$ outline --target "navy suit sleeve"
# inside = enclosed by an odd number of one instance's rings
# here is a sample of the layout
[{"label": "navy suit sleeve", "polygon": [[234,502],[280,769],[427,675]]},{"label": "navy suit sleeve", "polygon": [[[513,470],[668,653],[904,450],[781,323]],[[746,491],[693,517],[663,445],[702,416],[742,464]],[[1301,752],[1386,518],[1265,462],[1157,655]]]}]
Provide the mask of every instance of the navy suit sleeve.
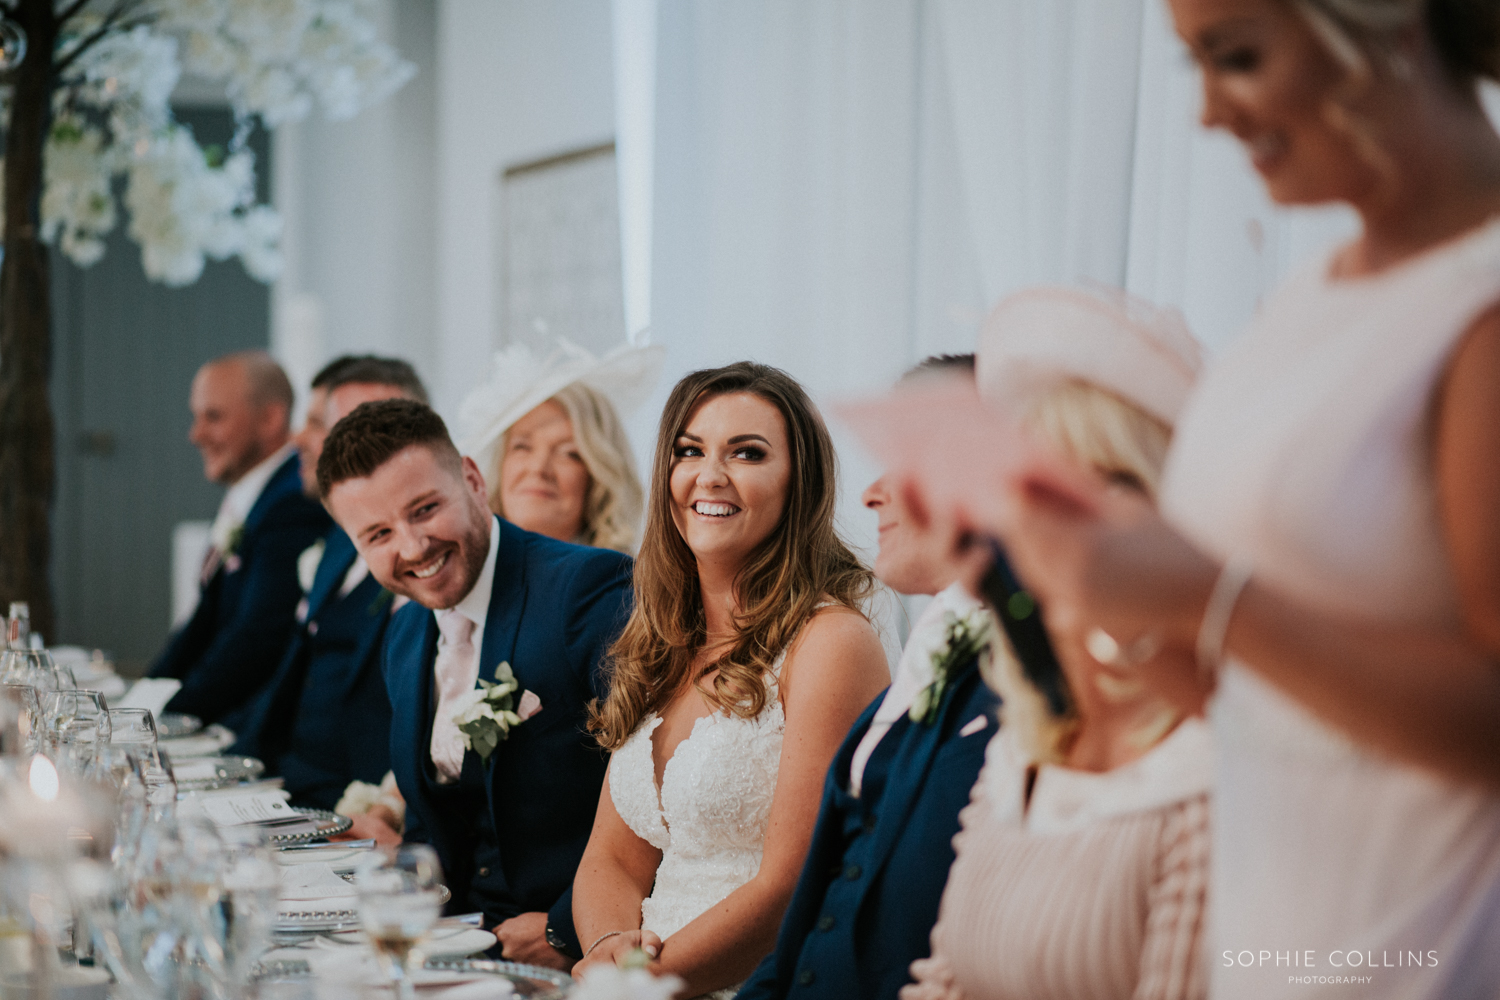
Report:
[{"label": "navy suit sleeve", "polygon": [[241,593],[234,612],[197,657],[182,672],[183,686],[166,709],[198,715],[206,722],[213,721],[246,702],[267,681],[279,663],[295,626],[295,611],[301,592],[297,574],[297,557],[327,529],[322,510],[297,494],[278,501],[253,533],[248,531],[241,559],[245,578],[239,582]]},{"label": "navy suit sleeve", "polygon": [[571,884],[548,913],[547,928],[565,943],[566,947],[560,950],[570,958],[579,961],[582,957],[582,949],[577,934],[572,915],[573,899],[573,888]]},{"label": "navy suit sleeve", "polygon": [[772,1000],[776,995],[776,954],[774,950],[761,961],[745,984],[736,995],[736,1000]]},{"label": "navy suit sleeve", "polygon": [[150,677],[182,678],[212,639],[214,608],[215,601],[205,592],[187,623],[171,636],[168,645],[149,671]]},{"label": "navy suit sleeve", "polygon": [[603,550],[595,550],[573,575],[566,590],[566,607],[571,611],[567,632],[571,664],[588,671],[587,683],[593,697],[602,699],[609,692],[605,662],[608,649],[623,629],[632,607],[632,561],[626,556]]}]

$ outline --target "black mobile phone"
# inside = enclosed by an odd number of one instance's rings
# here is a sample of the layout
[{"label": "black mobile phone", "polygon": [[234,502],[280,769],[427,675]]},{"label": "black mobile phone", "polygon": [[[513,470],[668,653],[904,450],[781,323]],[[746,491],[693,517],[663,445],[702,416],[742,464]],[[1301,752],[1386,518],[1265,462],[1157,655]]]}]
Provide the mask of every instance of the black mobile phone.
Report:
[{"label": "black mobile phone", "polygon": [[1063,716],[1071,713],[1072,701],[1069,689],[1044,626],[1041,609],[1016,575],[1002,547],[991,539],[992,563],[980,584],[981,596],[991,605],[998,617],[1025,676],[1041,691],[1054,715]]}]

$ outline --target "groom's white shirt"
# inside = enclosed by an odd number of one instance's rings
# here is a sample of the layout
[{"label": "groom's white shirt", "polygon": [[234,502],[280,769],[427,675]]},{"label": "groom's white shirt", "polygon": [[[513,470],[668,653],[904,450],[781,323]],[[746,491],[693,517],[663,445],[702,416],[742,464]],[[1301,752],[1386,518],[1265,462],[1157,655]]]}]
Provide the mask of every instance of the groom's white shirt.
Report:
[{"label": "groom's white shirt", "polygon": [[[500,529],[498,517],[491,515],[489,548],[484,565],[471,590],[451,609],[444,609],[458,612],[475,624],[472,642],[474,652],[466,668],[467,682],[464,689],[472,689],[476,684],[479,673],[479,660],[482,649],[485,626],[491,598],[499,545]],[[439,652],[445,647],[445,641],[440,632],[438,642]],[[441,612],[433,611],[434,617]]]}]

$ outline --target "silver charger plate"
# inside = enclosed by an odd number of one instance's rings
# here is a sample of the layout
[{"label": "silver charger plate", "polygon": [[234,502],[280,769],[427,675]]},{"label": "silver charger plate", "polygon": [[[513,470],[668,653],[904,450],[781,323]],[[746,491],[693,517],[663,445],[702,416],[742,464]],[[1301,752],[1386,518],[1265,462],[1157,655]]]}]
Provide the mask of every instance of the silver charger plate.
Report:
[{"label": "silver charger plate", "polygon": [[186,736],[196,733],[203,728],[202,720],[196,716],[184,713],[164,712],[156,720],[157,733],[159,738],[170,738]]},{"label": "silver charger plate", "polygon": [[[488,974],[509,980],[517,996],[531,1000],[562,1000],[567,994],[573,981],[568,974],[540,967],[497,960],[480,959],[446,960],[429,960],[424,966],[429,969]],[[307,979],[311,978],[310,968],[305,961],[284,960],[259,963],[254,974],[254,979],[261,983]]]},{"label": "silver charger plate", "polygon": [[[319,910],[310,908],[306,910],[279,912],[273,927],[273,936],[279,939],[303,937],[313,934],[358,930],[362,927],[357,909],[348,908]],[[451,892],[446,885],[439,885],[439,904],[444,905],[452,899]],[[341,873],[346,880],[350,880],[348,873]]]},{"label": "silver charger plate", "polygon": [[264,762],[252,757],[228,756],[201,758],[185,758],[183,764],[212,763],[215,768],[215,776],[208,778],[177,778],[178,791],[209,790],[222,788],[259,778],[265,771]]},{"label": "silver charger plate", "polygon": [[331,909],[327,910],[313,910],[279,913],[273,925],[273,935],[278,938],[302,936],[319,933],[335,932],[360,929],[361,925],[357,909]]},{"label": "silver charger plate", "polygon": [[327,810],[311,809],[296,810],[315,822],[317,830],[292,833],[275,833],[275,827],[268,828],[268,842],[271,847],[278,848],[308,843],[340,834],[348,831],[352,825],[352,819]]}]

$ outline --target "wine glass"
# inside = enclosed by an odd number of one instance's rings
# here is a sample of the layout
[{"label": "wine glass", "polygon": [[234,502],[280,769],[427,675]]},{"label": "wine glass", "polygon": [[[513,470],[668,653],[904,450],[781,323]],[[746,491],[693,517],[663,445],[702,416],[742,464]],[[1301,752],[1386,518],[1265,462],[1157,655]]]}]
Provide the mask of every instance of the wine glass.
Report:
[{"label": "wine glass", "polygon": [[150,710],[142,708],[115,708],[108,711],[111,724],[111,741],[120,744],[148,744],[154,748],[158,742],[158,735],[154,718]]},{"label": "wine glass", "polygon": [[441,907],[440,899],[442,872],[436,852],[428,845],[404,844],[390,852],[375,851],[362,858],[355,871],[361,923],[385,971],[395,986],[400,1000],[414,1000],[410,964],[412,957],[438,919]]},{"label": "wine glass", "polygon": [[41,707],[35,688],[27,684],[0,684],[0,754],[16,754],[29,753],[35,751],[41,717]]},{"label": "wine glass", "polygon": [[100,747],[109,744],[112,728],[105,696],[101,692],[84,689],[58,690],[54,695],[59,725],[56,738],[61,760],[77,774],[89,770]]},{"label": "wine glass", "polygon": [[221,828],[217,833],[222,843],[223,899],[214,916],[220,925],[225,972],[232,995],[238,995],[247,986],[256,961],[271,943],[280,883],[280,868],[273,858],[265,830],[252,824]]}]

